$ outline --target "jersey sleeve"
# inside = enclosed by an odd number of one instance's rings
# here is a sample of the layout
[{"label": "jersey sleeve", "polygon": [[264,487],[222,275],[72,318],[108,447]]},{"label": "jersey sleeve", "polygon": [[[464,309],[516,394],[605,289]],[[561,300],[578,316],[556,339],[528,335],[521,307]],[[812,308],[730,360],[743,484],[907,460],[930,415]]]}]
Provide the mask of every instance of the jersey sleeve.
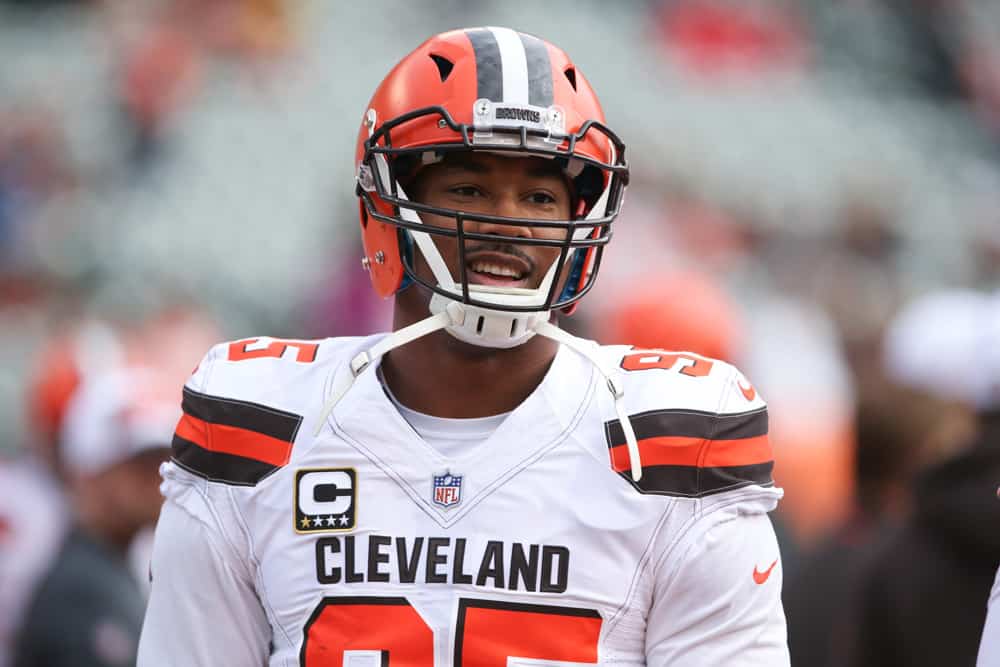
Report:
[{"label": "jersey sleeve", "polygon": [[[164,479],[161,489],[165,498],[156,530],[150,568],[151,584],[150,596],[140,640],[138,667],[205,667],[225,664],[266,665],[272,631],[256,589],[248,539],[239,527],[242,521],[232,495],[232,485],[212,478],[219,469],[229,475],[247,470],[244,461],[228,457],[220,468],[215,451],[204,448],[202,459],[186,455],[202,441],[192,430],[191,407],[187,405],[174,442],[174,458],[161,469]],[[184,386],[184,398],[204,395],[220,345],[209,352]]]},{"label": "jersey sleeve", "polygon": [[1000,569],[998,571],[989,599],[987,616],[982,636],[977,659],[977,667],[1000,667]]},{"label": "jersey sleeve", "polygon": [[[756,390],[736,368],[726,363],[689,354],[652,351],[628,354],[622,364],[632,385],[625,391],[631,403],[628,410],[630,423],[637,439],[642,475],[639,481],[632,480],[631,465],[624,430],[619,418],[606,422],[605,431],[612,467],[641,494],[694,498],[709,498],[748,488],[769,489],[775,504],[782,493],[774,489],[772,449],[768,437],[768,416],[766,404]],[[653,360],[648,368],[640,365],[646,359]]]},{"label": "jersey sleeve", "polygon": [[700,519],[684,538],[661,556],[654,583],[652,604],[647,624],[647,664],[651,667],[719,667],[731,665],[746,667],[779,667],[789,664],[785,619],[781,601],[782,568],[775,532],[765,511],[751,512],[744,507],[731,506]]},{"label": "jersey sleeve", "polygon": [[[270,628],[248,568],[225,544],[218,528],[204,517],[211,513],[207,501],[184,496],[199,495],[196,487],[192,486],[166,501],[157,526],[150,569],[151,591],[139,645],[138,667],[206,667],[225,664],[252,665],[267,665]],[[202,504],[202,512],[192,512],[193,506]]]},{"label": "jersey sleeve", "polygon": [[300,414],[278,407],[274,398],[283,394],[293,394],[289,389],[299,378],[295,374],[275,372],[276,368],[289,366],[279,357],[244,357],[246,341],[217,345],[208,353],[184,387],[182,403],[183,412],[172,441],[172,463],[186,471],[211,482],[235,486],[253,487],[288,463],[294,443],[304,419]]}]

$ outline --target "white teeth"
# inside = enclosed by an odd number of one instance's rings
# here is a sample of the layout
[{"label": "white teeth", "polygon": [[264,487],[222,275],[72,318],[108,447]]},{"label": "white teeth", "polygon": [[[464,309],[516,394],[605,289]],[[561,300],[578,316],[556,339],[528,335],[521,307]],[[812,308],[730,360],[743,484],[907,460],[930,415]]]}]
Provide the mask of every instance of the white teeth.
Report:
[{"label": "white teeth", "polygon": [[475,272],[484,273],[504,277],[508,277],[516,279],[520,279],[521,275],[509,267],[482,261],[471,262],[470,268]]}]

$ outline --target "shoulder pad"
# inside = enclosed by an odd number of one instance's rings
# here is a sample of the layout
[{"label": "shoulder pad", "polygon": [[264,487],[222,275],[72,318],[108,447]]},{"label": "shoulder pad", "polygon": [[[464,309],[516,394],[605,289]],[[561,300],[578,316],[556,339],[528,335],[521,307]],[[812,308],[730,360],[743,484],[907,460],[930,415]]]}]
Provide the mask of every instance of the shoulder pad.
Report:
[{"label": "shoulder pad", "polygon": [[321,393],[316,387],[325,376],[315,362],[323,353],[321,342],[289,341],[266,338],[255,338],[216,345],[206,355],[184,387],[182,404],[183,414],[177,426],[172,444],[172,459],[180,467],[209,481],[252,487],[288,462],[309,400]]},{"label": "shoulder pad", "polygon": [[751,485],[772,486],[773,455],[768,438],[768,415],[765,403],[744,376],[730,364],[689,353],[625,349],[620,366],[631,381],[626,383],[626,399],[630,407],[629,418],[638,440],[642,469],[642,478],[636,483],[630,475],[631,468],[623,429],[618,419],[607,421],[604,428],[612,467],[641,493],[687,497],[703,497]]}]

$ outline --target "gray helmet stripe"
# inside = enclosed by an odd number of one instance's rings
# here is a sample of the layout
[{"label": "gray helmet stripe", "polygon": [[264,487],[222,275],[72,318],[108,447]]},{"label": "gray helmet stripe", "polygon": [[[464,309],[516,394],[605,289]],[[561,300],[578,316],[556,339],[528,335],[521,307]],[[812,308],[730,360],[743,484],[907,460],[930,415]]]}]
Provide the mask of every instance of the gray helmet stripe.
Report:
[{"label": "gray helmet stripe", "polygon": [[484,28],[476,28],[465,31],[473,47],[476,60],[477,94],[477,99],[485,98],[495,102],[503,102],[503,78],[501,52],[496,38],[491,30]]},{"label": "gray helmet stripe", "polygon": [[529,87],[529,104],[542,107],[550,107],[553,103],[553,85],[551,65],[548,50],[544,42],[540,39],[531,35],[519,33],[526,57]]}]

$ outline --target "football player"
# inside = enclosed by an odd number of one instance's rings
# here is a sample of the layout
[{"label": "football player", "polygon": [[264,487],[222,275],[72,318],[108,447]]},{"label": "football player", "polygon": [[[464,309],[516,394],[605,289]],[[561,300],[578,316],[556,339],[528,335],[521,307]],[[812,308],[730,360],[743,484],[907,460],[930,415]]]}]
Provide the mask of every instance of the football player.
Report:
[{"label": "football player", "polygon": [[503,28],[473,28],[435,35],[406,57],[387,75],[363,113],[355,158],[365,265],[380,297],[394,296],[394,332],[374,336],[307,341],[254,338],[216,345],[189,379],[163,488],[167,498],[155,538],[151,595],[138,661],[150,667],[212,665],[386,665],[401,667],[603,664],[695,666],[788,665],[778,549],[768,516],[782,494],[772,483],[765,405],[751,384],[729,364],[682,352],[599,346],[559,330],[553,317],[573,310],[593,284],[628,182],[624,144],[610,128],[587,79],[562,50],[540,38]]}]

